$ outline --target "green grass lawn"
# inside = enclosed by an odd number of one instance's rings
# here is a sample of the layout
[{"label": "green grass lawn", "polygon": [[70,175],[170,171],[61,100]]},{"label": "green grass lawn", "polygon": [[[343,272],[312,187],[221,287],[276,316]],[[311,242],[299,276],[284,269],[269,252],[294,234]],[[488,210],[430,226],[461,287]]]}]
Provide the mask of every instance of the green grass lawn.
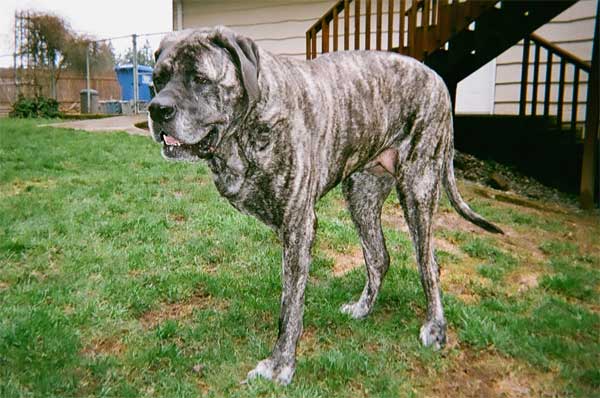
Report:
[{"label": "green grass lawn", "polygon": [[39,122],[2,119],[0,123],[0,397],[370,397],[473,396],[600,396],[600,253],[598,213],[586,214],[567,208],[540,210],[496,202],[477,195],[467,183],[460,187],[475,208],[510,232],[506,237],[493,236],[460,221],[443,200],[438,215],[443,221],[436,231],[450,334],[450,345],[440,353],[420,347],[417,335],[426,309],[409,238],[398,226],[402,223],[395,197],[387,200],[384,218],[392,265],[373,315],[359,322],[338,313],[339,306],[360,294],[364,278],[361,266],[342,273],[340,268],[361,263],[358,240],[338,189],[320,202],[318,234],[306,297],[305,332],[300,343],[296,376],[290,387],[280,387],[261,380],[242,386],[240,382],[257,361],[267,356],[276,337],[280,287],[281,250],[274,234],[262,224],[237,212],[217,194],[205,165],[167,163],[159,156],[159,148],[148,138],[117,133],[96,134],[35,126]]}]

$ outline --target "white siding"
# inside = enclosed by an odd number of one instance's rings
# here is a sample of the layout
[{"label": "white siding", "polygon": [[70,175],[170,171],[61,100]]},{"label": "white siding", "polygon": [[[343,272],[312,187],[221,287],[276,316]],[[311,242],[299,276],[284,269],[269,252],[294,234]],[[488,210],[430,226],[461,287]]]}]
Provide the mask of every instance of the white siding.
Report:
[{"label": "white siding", "polygon": [[[585,61],[591,61],[596,8],[598,0],[581,0],[537,30],[536,34]],[[496,59],[496,85],[494,101],[494,114],[517,114],[519,106],[522,52],[522,42],[507,50]],[[585,90],[580,90],[578,97],[578,119],[583,120],[585,109]],[[539,72],[540,80],[545,80],[546,68],[546,53],[543,49],[540,53],[541,64]],[[552,81],[557,82],[559,74],[559,67],[556,63],[558,57],[553,57]],[[556,102],[558,95],[558,86],[555,82],[551,87],[551,104]],[[568,84],[565,87],[565,101],[570,100],[572,93],[572,85]],[[567,82],[571,82],[573,77],[572,69],[568,66],[565,75]],[[570,120],[571,109],[567,107],[563,112],[565,120]],[[544,87],[539,87],[538,92],[538,99],[544,98]],[[581,72],[580,81],[587,81],[587,74]],[[534,57],[534,47],[530,46],[530,62]],[[533,75],[533,69],[530,64],[529,72],[529,82]],[[532,93],[532,87],[528,86],[528,92]],[[554,107],[550,106],[551,113]],[[538,107],[538,112],[543,108]]]},{"label": "white siding", "polygon": [[306,41],[305,34],[306,30],[334,4],[329,0],[307,0],[293,1],[271,0],[260,0],[251,2],[235,0],[227,1],[207,0],[201,1],[183,0],[183,28],[220,25],[225,25],[233,29],[237,32],[253,39],[263,48],[275,54],[289,55],[299,58],[305,58]]},{"label": "white siding", "polygon": [[457,114],[492,114],[494,105],[494,94],[495,68],[496,70],[495,60],[493,60],[482,67],[474,73],[458,83],[456,95],[456,105],[455,109]]}]

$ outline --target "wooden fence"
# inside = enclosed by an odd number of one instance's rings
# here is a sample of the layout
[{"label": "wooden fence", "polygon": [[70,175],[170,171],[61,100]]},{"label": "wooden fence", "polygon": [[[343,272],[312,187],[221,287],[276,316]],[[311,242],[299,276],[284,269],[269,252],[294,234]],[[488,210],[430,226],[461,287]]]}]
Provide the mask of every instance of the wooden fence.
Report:
[{"label": "wooden fence", "polygon": [[[86,88],[86,82],[85,75],[71,71],[63,71],[57,83],[57,100],[59,101],[61,110],[68,112],[79,112],[80,91]],[[90,81],[90,87],[98,92],[100,100],[120,99],[121,95],[120,87],[117,80],[114,71],[102,74],[92,75]],[[15,83],[15,74],[13,68],[0,68],[0,115],[4,116],[8,113],[14,100],[16,99],[17,87]],[[19,91],[26,96],[31,96],[35,95],[35,84],[32,77],[23,72],[20,76]],[[51,87],[49,75],[43,72],[37,72],[36,76],[41,88],[41,92],[44,96],[51,97]]]}]

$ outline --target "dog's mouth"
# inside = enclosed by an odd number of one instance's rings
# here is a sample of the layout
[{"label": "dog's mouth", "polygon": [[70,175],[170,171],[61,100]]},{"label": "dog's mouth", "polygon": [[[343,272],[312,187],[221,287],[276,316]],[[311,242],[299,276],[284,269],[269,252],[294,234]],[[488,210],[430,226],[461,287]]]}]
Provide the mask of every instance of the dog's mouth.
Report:
[{"label": "dog's mouth", "polygon": [[183,157],[188,158],[191,156],[206,159],[212,157],[217,148],[218,140],[218,127],[212,126],[207,135],[198,142],[193,144],[187,144],[172,136],[167,134],[165,131],[161,131],[160,136],[160,140],[163,144],[163,152],[165,156],[174,159]]},{"label": "dog's mouth", "polygon": [[161,138],[165,145],[168,146],[179,146],[184,145],[182,142],[171,136],[161,133]]}]

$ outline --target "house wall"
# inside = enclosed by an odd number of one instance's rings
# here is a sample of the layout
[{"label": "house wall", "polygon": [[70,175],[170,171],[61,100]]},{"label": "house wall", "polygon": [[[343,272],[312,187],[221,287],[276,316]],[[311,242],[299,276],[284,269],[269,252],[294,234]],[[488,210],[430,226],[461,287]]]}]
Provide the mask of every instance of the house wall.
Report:
[{"label": "house wall", "polygon": [[[581,0],[540,28],[535,33],[585,61],[590,62],[592,54],[592,47],[597,0]],[[521,41],[496,58],[496,76],[494,102],[494,114],[518,114],[520,92],[521,70],[523,51],[523,45]],[[557,58],[553,57],[552,75],[551,102],[556,101],[558,94],[558,87],[559,65],[556,64]],[[585,103],[586,91],[580,89],[578,101],[578,120],[584,120],[585,114]],[[545,77],[546,69],[546,51],[541,49],[540,56],[541,65],[539,70],[540,76]],[[572,91],[572,84],[566,83],[565,88],[565,100],[570,102]],[[571,68],[567,66],[566,73],[567,82],[572,82],[573,72]],[[565,106],[564,111],[565,120],[570,120],[571,111],[570,106]],[[538,99],[543,99],[544,91],[541,87],[538,93]],[[580,81],[587,81],[587,74],[581,72]],[[534,47],[530,46],[530,62],[534,57]],[[529,66],[529,82],[533,75],[533,67]],[[542,111],[541,104],[538,108],[538,112]],[[529,96],[531,96],[531,86],[529,86]],[[553,113],[554,105],[549,109]]]},{"label": "house wall", "polygon": [[494,106],[495,84],[496,60],[494,59],[469,76],[457,84],[455,113],[459,114],[492,114]]}]

